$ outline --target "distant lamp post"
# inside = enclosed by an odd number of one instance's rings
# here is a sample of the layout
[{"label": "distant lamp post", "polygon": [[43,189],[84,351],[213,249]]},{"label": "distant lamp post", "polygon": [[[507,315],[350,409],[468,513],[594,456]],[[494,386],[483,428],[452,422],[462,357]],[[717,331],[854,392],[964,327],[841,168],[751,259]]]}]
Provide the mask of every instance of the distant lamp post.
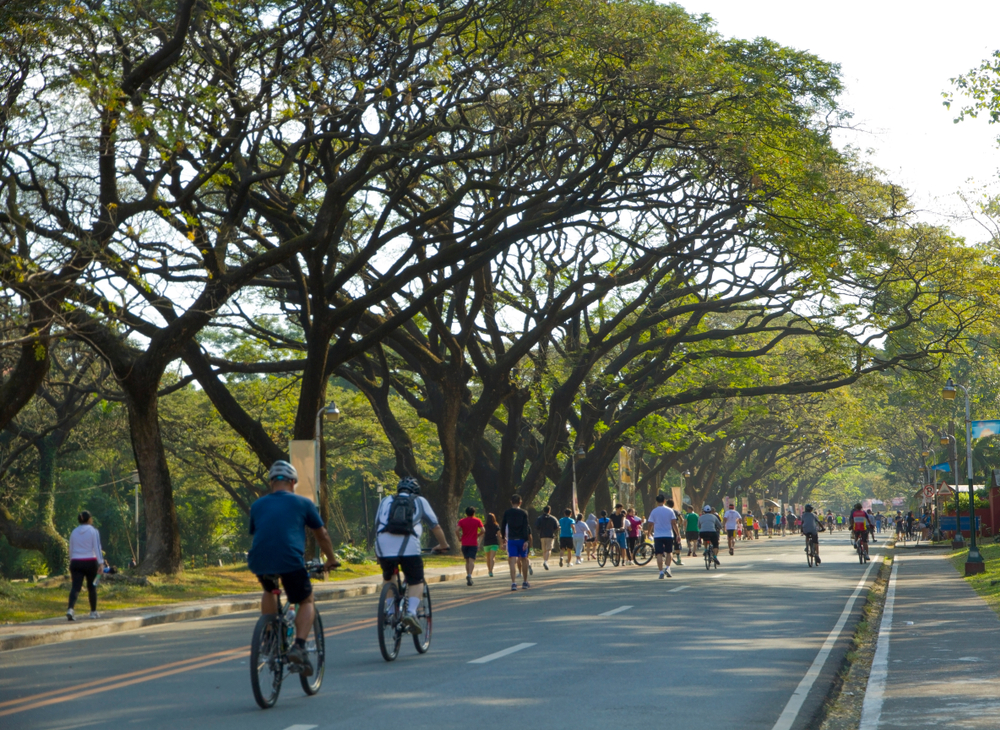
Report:
[{"label": "distant lamp post", "polygon": [[134,485],[135,522],[136,536],[136,540],[135,561],[137,566],[140,560],[139,545],[140,536],[139,531],[139,506],[138,489],[140,485],[140,481],[139,472],[136,470],[131,472],[129,479]]},{"label": "distant lamp post", "polygon": [[[681,497],[683,501],[684,494],[686,490],[686,480],[691,477],[692,473],[691,473],[690,469],[685,469],[681,474],[681,488],[682,492]],[[683,505],[677,505],[678,509],[681,509]]]},{"label": "distant lamp post", "polygon": [[[971,434],[971,406],[967,387],[955,384],[950,377],[942,389],[942,396],[945,401],[955,401],[959,387],[964,392],[965,399],[966,448],[967,454],[967,471],[969,491],[970,533],[970,545],[965,568],[965,575],[971,575],[985,571],[985,563],[977,547],[973,483],[972,441]],[[957,530],[960,534],[960,514],[957,514]],[[956,477],[956,493],[957,491],[957,475]]]},{"label": "distant lamp post", "polygon": [[[950,446],[949,455],[949,462],[954,461],[952,466],[954,472],[955,492],[956,532],[952,542],[952,549],[960,549],[964,547],[964,539],[960,529],[960,507],[958,486],[957,463],[957,442],[953,435],[941,433],[939,439],[939,444],[943,446]],[[954,460],[950,458],[953,452],[955,456]]]}]

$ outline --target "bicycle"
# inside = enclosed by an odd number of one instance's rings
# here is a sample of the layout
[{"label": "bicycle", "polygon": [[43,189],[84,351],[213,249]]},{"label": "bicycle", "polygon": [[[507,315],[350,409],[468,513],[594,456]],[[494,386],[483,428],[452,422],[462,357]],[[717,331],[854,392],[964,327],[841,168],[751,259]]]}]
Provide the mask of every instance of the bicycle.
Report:
[{"label": "bicycle", "polygon": [[621,563],[623,559],[622,550],[616,539],[616,530],[612,527],[608,532],[608,536],[606,540],[602,540],[599,545],[597,551],[597,560],[599,567],[604,567],[609,559],[614,567],[618,567]]},{"label": "bicycle", "polygon": [[[414,634],[402,621],[404,613],[404,602],[407,598],[407,586],[401,576],[398,564],[394,571],[395,582],[387,582],[383,587],[379,598],[377,624],[380,651],[385,661],[394,661],[398,655],[403,634],[411,633],[417,653],[427,653],[430,645],[432,632],[432,608],[428,584],[425,579],[423,586],[423,592],[416,616],[422,630],[419,635]],[[422,552],[431,552],[427,549]]]},{"label": "bicycle", "polygon": [[868,545],[866,540],[861,539],[861,537],[855,537],[855,547],[859,557],[859,563],[864,564],[868,559],[869,561]]},{"label": "bicycle", "polygon": [[[285,673],[298,673],[302,688],[307,695],[316,695],[322,683],[325,667],[325,642],[321,617],[315,604],[312,630],[306,644],[306,652],[313,670],[311,677],[302,676],[300,667],[287,660],[287,654],[295,639],[295,613],[290,604],[281,602],[281,589],[277,588],[271,592],[277,597],[278,609],[277,614],[261,615],[254,629],[251,647],[250,662],[251,685],[255,700],[262,709],[273,707],[277,700]],[[311,576],[323,574],[325,568],[321,562],[306,563],[306,568]],[[265,576],[277,584],[280,576]]]},{"label": "bicycle", "polygon": [[653,545],[646,540],[645,535],[640,534],[639,539],[641,542],[637,544],[633,552],[633,562],[638,566],[644,566],[650,562],[654,556],[654,550]]},{"label": "bicycle", "polygon": [[714,566],[717,570],[718,564],[713,553],[713,545],[711,541],[705,541],[705,549],[703,554],[706,566],[706,570],[711,570]]},{"label": "bicycle", "polygon": [[810,568],[815,566],[817,557],[816,550],[816,542],[812,533],[806,533],[806,546],[805,550],[807,558],[807,563]]}]

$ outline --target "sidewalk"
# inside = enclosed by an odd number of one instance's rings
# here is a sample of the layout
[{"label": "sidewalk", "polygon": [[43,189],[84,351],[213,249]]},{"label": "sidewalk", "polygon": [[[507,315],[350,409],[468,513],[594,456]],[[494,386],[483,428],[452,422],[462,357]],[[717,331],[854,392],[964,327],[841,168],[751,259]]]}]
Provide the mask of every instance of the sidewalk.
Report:
[{"label": "sidewalk", "polygon": [[[78,621],[70,622],[64,617],[0,626],[0,651],[80,639],[132,630],[148,626],[258,609],[260,604],[260,593],[232,595],[181,603],[127,610],[101,611],[101,619],[94,620],[86,619],[86,612],[78,606]],[[314,581],[314,594],[320,602],[377,593],[381,589],[382,581],[380,574],[336,582]],[[425,570],[425,579],[430,583],[465,579],[465,566],[429,568]],[[484,564],[474,570],[473,576],[486,575],[488,571]],[[85,592],[82,597],[83,609],[87,608]],[[506,571],[506,563],[496,566]]]},{"label": "sidewalk", "polygon": [[1000,728],[1000,618],[937,550],[897,549],[895,555],[894,579],[890,579],[878,644],[865,698],[860,730],[880,730],[940,727],[955,728]]}]

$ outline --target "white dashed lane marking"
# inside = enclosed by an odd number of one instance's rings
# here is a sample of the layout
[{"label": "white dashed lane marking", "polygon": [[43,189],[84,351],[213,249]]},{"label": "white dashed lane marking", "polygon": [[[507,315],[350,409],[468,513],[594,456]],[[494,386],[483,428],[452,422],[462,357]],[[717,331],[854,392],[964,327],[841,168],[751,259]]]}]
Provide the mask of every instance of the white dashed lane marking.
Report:
[{"label": "white dashed lane marking", "polygon": [[534,643],[522,643],[500,651],[468,662],[471,664],[484,664],[509,655],[537,645]]},{"label": "white dashed lane marking", "polygon": [[623,606],[597,615],[602,617],[606,617],[615,615],[624,612],[634,607],[632,606]]},{"label": "white dashed lane marking", "polygon": [[668,592],[674,593],[675,592],[679,592],[688,588],[690,587],[687,585],[682,585],[675,588],[669,590]]}]

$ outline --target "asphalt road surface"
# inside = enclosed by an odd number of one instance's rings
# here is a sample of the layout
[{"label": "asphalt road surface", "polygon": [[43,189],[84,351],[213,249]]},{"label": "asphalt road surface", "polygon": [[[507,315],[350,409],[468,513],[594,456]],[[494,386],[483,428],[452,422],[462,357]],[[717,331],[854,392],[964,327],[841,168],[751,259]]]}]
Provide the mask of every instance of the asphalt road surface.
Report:
[{"label": "asphalt road surface", "polygon": [[461,580],[432,586],[434,629],[431,650],[421,657],[405,636],[398,660],[387,664],[379,653],[375,624],[377,595],[319,604],[326,628],[327,668],[320,694],[306,698],[295,676],[286,679],[276,706],[264,712],[255,705],[249,683],[248,647],[256,616],[246,613],[144,629],[135,632],[0,653],[0,726],[3,730],[91,728],[211,728],[217,730],[303,730],[334,728],[377,730],[393,727],[475,730],[540,726],[548,729],[640,727],[649,723],[668,723],[671,728],[735,727],[774,730],[808,729],[833,681],[874,573],[860,565],[845,532],[822,536],[822,567],[808,569],[799,536],[738,544],[735,558],[721,552],[722,568],[707,573],[700,557],[674,568],[674,578],[658,580],[655,566],[598,569],[595,564],[543,571],[537,559],[531,589],[511,593],[506,569],[467,588]]}]

